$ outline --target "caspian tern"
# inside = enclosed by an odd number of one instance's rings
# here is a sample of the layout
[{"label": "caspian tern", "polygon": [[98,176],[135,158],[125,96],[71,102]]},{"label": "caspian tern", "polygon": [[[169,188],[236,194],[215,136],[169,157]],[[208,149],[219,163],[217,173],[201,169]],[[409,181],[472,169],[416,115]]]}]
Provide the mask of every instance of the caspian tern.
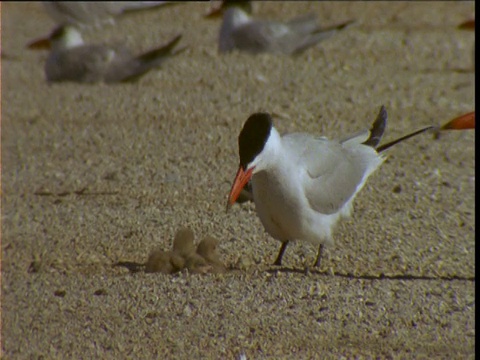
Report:
[{"label": "caspian tern", "polygon": [[45,1],[43,3],[47,12],[54,21],[59,25],[72,25],[81,27],[85,26],[98,25],[103,22],[113,22],[113,17],[123,13],[126,11],[148,9],[171,3],[168,1],[96,1],[90,2],[82,1]]},{"label": "caspian tern", "polygon": [[98,44],[94,45],[84,44],[81,34],[77,29],[71,26],[65,25],[55,29],[48,39],[42,39],[30,45],[32,47],[38,47],[51,45],[51,51],[46,61],[45,68],[46,77],[49,82],[55,82],[68,81],[86,83],[104,82],[108,83],[132,81],[137,79],[152,69],[157,67],[171,56],[179,53],[182,49],[174,51],[175,47],[180,40],[182,35],[178,35],[166,44],[160,47],[139,55],[133,55],[128,49],[121,47],[112,47]]},{"label": "caspian tern", "polygon": [[251,4],[247,1],[225,1],[223,5],[226,7],[223,14],[223,21],[220,29],[219,40],[219,52],[223,53],[232,51],[236,49],[254,54],[269,52],[270,53],[295,55],[301,53],[310,47],[325,39],[329,38],[352,23],[354,21],[350,21],[325,28],[318,27],[315,14],[310,14],[295,18],[286,23],[271,21],[253,19],[249,14],[251,10]]},{"label": "caspian tern", "polygon": [[324,244],[333,245],[333,230],[339,220],[350,215],[355,195],[361,190],[369,176],[381,165],[385,158],[383,151],[397,143],[435,127],[429,126],[384,145],[378,146],[386,126],[387,113],[383,105],[370,130],[364,131],[339,140],[332,140],[303,133],[294,133],[281,136],[272,123],[271,116],[267,113],[255,113],[248,118],[238,137],[240,164],[228,198],[227,209],[233,204],[247,182],[251,179],[254,200],[257,213],[266,231],[274,238],[282,242],[280,250],[274,265],[281,265],[283,255],[290,240],[298,240],[310,242],[320,246],[314,266],[319,266]]}]

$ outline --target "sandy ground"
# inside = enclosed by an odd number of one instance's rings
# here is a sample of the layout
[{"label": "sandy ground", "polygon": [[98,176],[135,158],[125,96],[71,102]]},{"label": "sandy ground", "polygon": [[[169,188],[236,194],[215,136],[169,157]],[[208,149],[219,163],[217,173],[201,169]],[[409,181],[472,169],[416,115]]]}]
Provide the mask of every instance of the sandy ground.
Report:
[{"label": "sandy ground", "polygon": [[[85,35],[91,41],[123,41],[138,52],[165,42],[181,31],[186,51],[133,84],[105,85],[47,84],[42,70],[46,54],[25,50],[25,43],[50,31],[53,23],[39,3],[2,3],[2,350],[4,359],[130,358],[143,359],[237,359],[244,353],[248,359],[369,358],[474,358],[475,338],[474,131],[444,133],[437,141],[428,133],[398,145],[356,199],[354,217],[338,226],[335,246],[328,248],[319,271],[304,272],[305,266],[313,263],[317,251],[313,245],[296,243],[287,248],[282,269],[271,266],[280,245],[265,232],[251,203],[236,205],[226,214],[226,197],[237,168],[237,136],[246,117],[259,110],[275,113],[275,123],[280,132],[307,131],[336,138],[369,127],[383,103],[390,118],[384,142],[424,126],[441,123],[474,109],[473,34],[455,29],[458,24],[474,16],[474,2],[273,3],[256,4],[256,16],[284,19],[314,11],[326,26],[355,18],[357,24],[297,57],[240,54],[218,55],[216,45],[219,22],[202,19],[210,3],[193,3],[125,16],[99,34],[91,31]],[[169,248],[174,234],[182,225],[192,227],[198,238],[210,234],[221,240],[220,253],[231,271],[216,275],[130,273],[127,268],[111,266],[119,261],[144,262],[153,247]]]}]

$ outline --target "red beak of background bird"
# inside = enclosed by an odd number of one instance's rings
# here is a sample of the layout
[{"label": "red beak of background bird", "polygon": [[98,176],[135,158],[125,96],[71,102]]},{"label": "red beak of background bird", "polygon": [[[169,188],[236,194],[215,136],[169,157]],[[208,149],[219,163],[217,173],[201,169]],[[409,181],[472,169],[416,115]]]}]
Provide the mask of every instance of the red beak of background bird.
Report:
[{"label": "red beak of background bird", "polygon": [[468,30],[475,30],[475,19],[466,21],[458,26],[459,29]]},{"label": "red beak of background bird", "polygon": [[42,38],[34,40],[27,45],[28,48],[31,49],[35,50],[42,49],[47,49],[47,50],[51,48],[51,42],[49,38],[47,36],[46,38]]},{"label": "red beak of background bird", "polygon": [[475,129],[475,112],[472,112],[465,114],[453,119],[441,127],[442,130],[456,130]]},{"label": "red beak of background bird", "polygon": [[223,15],[224,8],[221,6],[217,7],[219,8],[215,8],[210,11],[210,12],[203,16],[206,18],[212,19],[219,18]]},{"label": "red beak of background bird", "polygon": [[229,195],[227,205],[227,211],[235,202],[239,196],[243,188],[248,182],[251,179],[254,168],[251,168],[245,172],[241,165],[238,170]]}]

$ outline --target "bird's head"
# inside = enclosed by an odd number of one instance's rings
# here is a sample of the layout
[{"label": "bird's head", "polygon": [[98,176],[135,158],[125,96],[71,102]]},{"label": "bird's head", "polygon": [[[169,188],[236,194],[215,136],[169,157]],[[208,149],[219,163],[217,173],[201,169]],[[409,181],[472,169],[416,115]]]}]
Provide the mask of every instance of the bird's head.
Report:
[{"label": "bird's head", "polygon": [[69,25],[62,25],[57,27],[46,37],[44,37],[34,40],[28,44],[28,48],[33,49],[66,49],[76,47],[84,44],[83,39],[79,31],[75,28]]},{"label": "bird's head", "polygon": [[239,167],[228,198],[227,209],[234,204],[241,191],[255,173],[264,169],[268,166],[269,153],[275,150],[271,143],[277,134],[274,128],[270,114],[266,113],[255,113],[248,118],[243,127],[238,138],[240,163]]},{"label": "bird's head", "polygon": [[224,0],[221,5],[211,11],[205,15],[205,18],[214,19],[222,16],[226,9],[230,8],[235,7],[242,10],[248,14],[252,14],[252,4],[250,0]]}]

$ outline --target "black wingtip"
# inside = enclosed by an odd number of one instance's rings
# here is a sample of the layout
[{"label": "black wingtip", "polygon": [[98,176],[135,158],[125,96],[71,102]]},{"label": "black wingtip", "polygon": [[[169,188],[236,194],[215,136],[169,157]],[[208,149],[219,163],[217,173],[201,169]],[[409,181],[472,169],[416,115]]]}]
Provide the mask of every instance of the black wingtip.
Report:
[{"label": "black wingtip", "polygon": [[382,137],[386,127],[387,117],[387,112],[385,106],[382,105],[376,119],[372,125],[370,132],[370,137],[362,144],[375,148],[379,143]]},{"label": "black wingtip", "polygon": [[172,51],[181,39],[183,35],[181,33],[174,37],[174,38],[164,45],[158,48],[149,51],[139,56],[138,59],[143,62],[149,62],[156,61],[158,58],[165,57],[172,54]]},{"label": "black wingtip", "polygon": [[356,20],[351,20],[338,24],[326,27],[316,29],[313,33],[319,33],[336,30],[338,31],[343,30],[349,27],[353,24],[356,23]]},{"label": "black wingtip", "polygon": [[356,20],[350,20],[348,21],[347,21],[341,24],[337,25],[337,29],[340,30],[342,30],[346,28],[355,23],[356,23]]}]

